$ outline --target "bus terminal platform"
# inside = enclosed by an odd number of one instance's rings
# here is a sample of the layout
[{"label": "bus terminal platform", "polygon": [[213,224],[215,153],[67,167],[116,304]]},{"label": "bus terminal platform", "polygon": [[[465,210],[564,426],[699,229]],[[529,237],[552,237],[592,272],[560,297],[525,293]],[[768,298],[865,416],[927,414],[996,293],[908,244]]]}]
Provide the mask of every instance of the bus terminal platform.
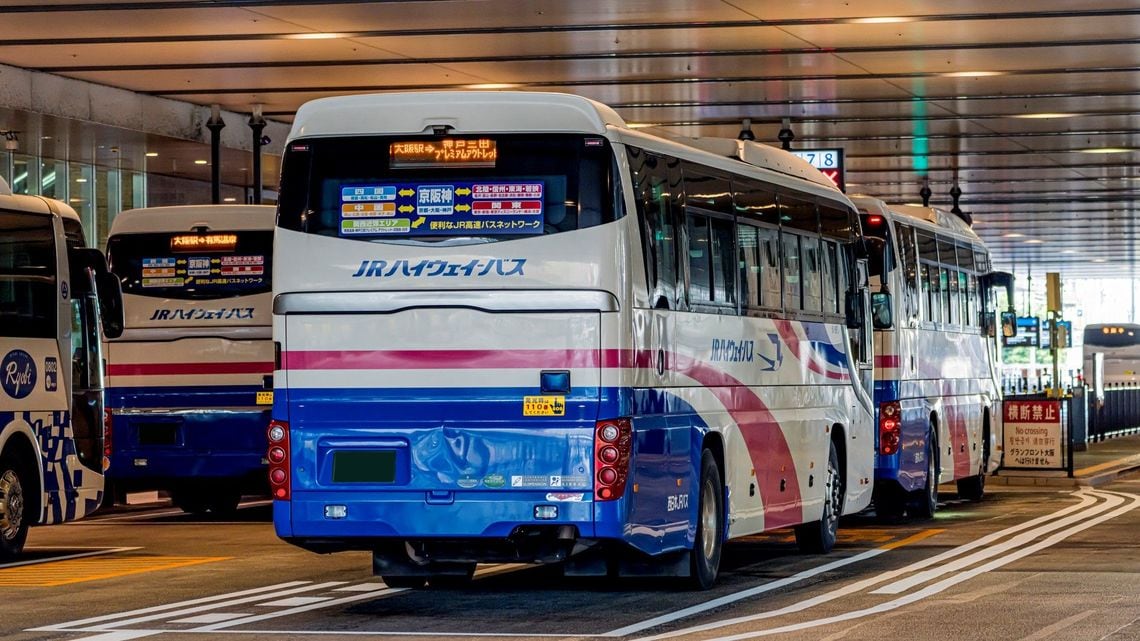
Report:
[{"label": "bus terminal platform", "polygon": [[1064,471],[1035,471],[1001,469],[987,480],[988,485],[1069,487],[1100,486],[1140,469],[1140,433],[1088,443],[1083,451],[1074,451],[1073,456],[1073,473],[1071,477]]}]

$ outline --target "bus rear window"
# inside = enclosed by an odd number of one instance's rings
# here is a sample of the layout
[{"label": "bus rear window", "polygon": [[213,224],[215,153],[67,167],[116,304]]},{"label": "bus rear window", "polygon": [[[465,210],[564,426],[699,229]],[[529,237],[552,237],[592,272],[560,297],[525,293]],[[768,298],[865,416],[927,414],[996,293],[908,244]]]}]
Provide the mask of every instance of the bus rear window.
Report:
[{"label": "bus rear window", "polygon": [[279,206],[279,227],[313,234],[370,241],[438,242],[445,240],[481,242],[537,236],[592,227],[615,219],[612,152],[608,141],[600,136],[564,135],[432,136],[382,136],[329,138],[295,141],[288,146],[284,159]]},{"label": "bus rear window", "polygon": [[113,236],[108,241],[108,257],[112,271],[120,278],[124,293],[174,299],[221,299],[262,293],[271,291],[272,231],[212,231],[207,233],[179,232],[124,234]]}]

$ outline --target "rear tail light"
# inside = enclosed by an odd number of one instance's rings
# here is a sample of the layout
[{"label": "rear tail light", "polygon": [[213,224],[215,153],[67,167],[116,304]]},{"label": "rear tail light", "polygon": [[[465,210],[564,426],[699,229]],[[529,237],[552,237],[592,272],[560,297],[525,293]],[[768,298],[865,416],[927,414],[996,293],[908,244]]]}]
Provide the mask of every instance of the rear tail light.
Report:
[{"label": "rear tail light", "polygon": [[276,500],[291,500],[290,484],[289,427],[287,422],[272,420],[269,425],[267,432],[268,447],[267,456],[269,463],[269,470],[268,474],[272,497]]},{"label": "rear tail light", "polygon": [[105,408],[103,412],[103,460],[102,465],[104,473],[111,467],[112,448],[112,434],[113,414],[111,409]]},{"label": "rear tail light", "polygon": [[883,455],[892,455],[898,452],[901,440],[901,408],[899,402],[881,402],[879,416],[879,452]]},{"label": "rear tail light", "polygon": [[624,493],[628,475],[628,470],[632,447],[632,427],[629,418],[597,421],[595,432],[595,481],[594,486],[596,500],[607,501],[619,499]]}]

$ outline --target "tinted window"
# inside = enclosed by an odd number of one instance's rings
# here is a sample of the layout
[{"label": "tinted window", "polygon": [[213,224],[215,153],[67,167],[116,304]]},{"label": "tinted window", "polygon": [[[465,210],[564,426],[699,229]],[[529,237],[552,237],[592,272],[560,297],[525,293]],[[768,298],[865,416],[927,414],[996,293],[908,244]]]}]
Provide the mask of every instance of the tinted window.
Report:
[{"label": "tinted window", "polygon": [[972,247],[960,244],[956,246],[957,258],[957,263],[960,269],[970,271],[975,271],[974,253]]},{"label": "tinted window", "polygon": [[54,234],[51,216],[0,211],[0,335],[12,337],[37,338],[56,338],[57,295]]},{"label": "tinted window", "polygon": [[745,179],[733,179],[735,207],[737,214],[752,222],[764,222],[775,226],[779,224],[779,216],[777,210],[775,193],[772,188],[757,181]]},{"label": "tinted window", "polygon": [[842,292],[838,289],[838,278],[837,269],[838,251],[836,243],[829,241],[822,241],[822,275],[823,312],[829,314],[836,314],[840,312],[838,304],[839,298]]},{"label": "tinted window", "polygon": [[[381,243],[413,238],[415,242],[485,242],[572,231],[610,222],[621,213],[614,205],[613,158],[609,142],[603,137],[565,134],[505,134],[475,138],[424,136],[368,136],[301,140],[289,144],[283,161],[278,224],[286,229]],[[461,164],[442,164],[437,161],[411,162],[400,160],[400,151],[410,147],[431,148],[443,156],[443,149],[485,144],[494,146],[494,155]]]},{"label": "tinted window", "polygon": [[815,237],[802,237],[801,242],[801,258],[803,287],[803,306],[806,311],[817,312],[822,311],[822,299],[821,266],[819,240]]},{"label": "tinted window", "polygon": [[753,226],[745,224],[737,224],[737,242],[740,272],[739,280],[740,284],[740,299],[743,307],[757,307],[759,303],[759,286],[762,270],[762,266],[758,259],[759,251],[759,245],[757,237],[757,229]]},{"label": "tinted window", "polygon": [[784,296],[784,308],[789,311],[802,309],[801,272],[800,236],[789,233],[781,233],[781,242],[783,254]]},{"label": "tinted window", "polygon": [[762,227],[758,229],[759,259],[762,265],[761,280],[761,306],[778,309],[782,307],[781,294],[781,267],[782,261],[778,229]]},{"label": "tinted window", "polygon": [[910,226],[896,223],[894,229],[903,269],[901,276],[904,282],[903,291],[895,293],[896,297],[902,295],[904,312],[907,319],[917,319],[919,312],[919,294],[917,282],[918,272],[918,257],[914,231]]},{"label": "tinted window", "polygon": [[[212,231],[204,235],[174,233],[119,234],[108,239],[108,258],[111,269],[121,280],[123,292],[137,295],[177,299],[219,299],[263,293],[271,291],[272,248],[273,231]],[[195,238],[213,238],[218,240],[198,242]]]},{"label": "tinted window", "polygon": [[919,253],[919,257],[923,260],[934,262],[938,262],[937,242],[933,235],[920,230],[916,230],[917,234],[917,241]]},{"label": "tinted window", "polygon": [[733,202],[730,182],[727,177],[686,162],[682,162],[682,174],[684,179],[685,199],[686,205],[698,207],[711,211],[731,215],[733,211]]},{"label": "tinted window", "polygon": [[695,304],[712,302],[712,286],[710,269],[711,255],[708,220],[706,216],[691,213],[686,216],[687,224],[689,267],[689,301]]},{"label": "tinted window", "polygon": [[814,234],[818,232],[818,223],[815,204],[783,195],[779,195],[779,199],[782,227],[805,231]]},{"label": "tinted window", "polygon": [[677,236],[674,224],[679,185],[678,161],[629,146],[629,155],[632,168],[640,226],[642,230],[644,257],[650,306],[657,308],[675,308],[676,299],[675,288],[677,281],[676,242]]},{"label": "tinted window", "polygon": [[850,213],[846,210],[833,207],[821,203],[819,207],[820,231],[824,237],[836,239],[842,241],[849,241],[855,236]]},{"label": "tinted window", "polygon": [[712,257],[712,268],[714,291],[714,301],[718,303],[735,305],[736,300],[735,285],[735,278],[738,267],[734,244],[734,228],[731,220],[712,218],[711,223]]}]

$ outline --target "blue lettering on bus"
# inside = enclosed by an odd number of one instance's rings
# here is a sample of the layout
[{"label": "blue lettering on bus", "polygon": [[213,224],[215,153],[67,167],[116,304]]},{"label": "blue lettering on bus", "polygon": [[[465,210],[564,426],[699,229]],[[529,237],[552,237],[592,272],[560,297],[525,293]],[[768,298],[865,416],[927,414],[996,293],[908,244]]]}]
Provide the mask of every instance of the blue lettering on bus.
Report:
[{"label": "blue lettering on bus", "polygon": [[521,258],[511,259],[489,259],[485,260],[475,259],[465,262],[453,262],[445,260],[422,260],[416,261],[402,260],[362,260],[352,278],[426,277],[431,278],[439,277],[504,276],[523,276],[526,259]]},{"label": "blue lettering on bus", "polygon": [[754,362],[755,351],[754,340],[712,339],[712,343],[710,361],[717,362]]},{"label": "blue lettering on bus", "polygon": [[175,309],[159,308],[154,310],[149,321],[196,320],[215,320],[254,319],[254,307],[232,307],[230,308],[212,309]]}]

